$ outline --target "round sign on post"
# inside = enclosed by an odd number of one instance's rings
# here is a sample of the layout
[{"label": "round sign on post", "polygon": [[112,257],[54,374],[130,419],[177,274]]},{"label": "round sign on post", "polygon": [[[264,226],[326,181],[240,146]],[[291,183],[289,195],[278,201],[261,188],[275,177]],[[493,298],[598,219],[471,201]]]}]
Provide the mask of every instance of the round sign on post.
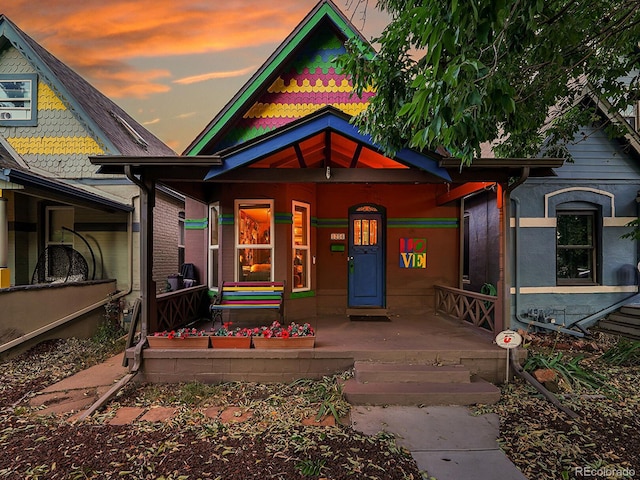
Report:
[{"label": "round sign on post", "polygon": [[500,347],[507,350],[506,351],[507,356],[506,361],[506,374],[505,383],[508,383],[509,379],[509,370],[510,354],[510,350],[515,348],[519,346],[522,342],[522,336],[516,332],[511,330],[504,330],[497,335],[495,339],[496,344]]},{"label": "round sign on post", "polygon": [[510,349],[518,347],[522,342],[522,336],[516,332],[511,330],[506,330],[501,332],[497,335],[495,340],[498,346],[502,347],[500,348]]}]

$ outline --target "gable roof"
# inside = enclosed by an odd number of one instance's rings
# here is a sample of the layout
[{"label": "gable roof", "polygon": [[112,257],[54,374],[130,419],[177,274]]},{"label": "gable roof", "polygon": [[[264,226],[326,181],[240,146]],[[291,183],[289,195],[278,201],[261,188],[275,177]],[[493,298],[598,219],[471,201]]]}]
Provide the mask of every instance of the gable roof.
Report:
[{"label": "gable roof", "polygon": [[49,86],[58,93],[62,101],[72,110],[87,129],[106,150],[109,154],[134,155],[175,155],[173,151],[160,140],[131,117],[126,112],[100,92],[74,71],[58,59],[20,29],[4,15],[0,13],[0,50],[9,43],[19,50],[29,60],[33,67]]},{"label": "gable roof", "polygon": [[[251,165],[260,166],[260,160],[276,157],[279,168],[287,168],[289,163],[299,164],[302,170],[318,170],[318,165],[323,170],[319,173],[324,174],[324,169],[338,167],[343,171],[356,168],[359,162],[366,162],[367,158],[381,169],[404,169],[411,167],[427,172],[438,180],[452,181],[449,173],[437,163],[442,159],[437,155],[427,155],[407,148],[397,152],[391,160],[381,155],[381,149],[373,143],[369,135],[362,134],[357,127],[350,122],[350,116],[331,106],[327,106],[315,112],[254,139],[218,152],[222,161],[221,165],[211,167],[204,180],[212,180],[237,168]],[[262,167],[279,177],[284,173],[276,167],[274,162],[270,161]],[[330,150],[333,155],[342,155],[340,159],[327,158],[326,152]],[[346,153],[342,154],[334,145],[339,142]],[[265,172],[259,174],[264,178]],[[327,173],[328,180],[331,173]]]},{"label": "gable roof", "polygon": [[352,94],[353,90],[345,75],[335,70],[334,57],[343,52],[345,40],[354,39],[370,47],[367,41],[342,13],[331,0],[321,0],[240,90],[185,150],[184,155],[212,154],[227,147],[258,136],[304,116],[328,104],[334,105],[350,114],[354,114],[365,108],[369,97],[373,92],[365,92],[361,99]]}]

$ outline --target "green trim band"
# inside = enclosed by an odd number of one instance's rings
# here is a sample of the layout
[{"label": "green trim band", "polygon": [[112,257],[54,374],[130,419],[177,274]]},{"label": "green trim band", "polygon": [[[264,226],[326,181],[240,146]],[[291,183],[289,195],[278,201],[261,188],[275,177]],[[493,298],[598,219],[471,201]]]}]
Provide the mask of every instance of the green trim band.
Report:
[{"label": "green trim band", "polygon": [[293,292],[291,293],[290,298],[291,299],[304,298],[315,297],[316,295],[314,291],[312,290],[308,290],[310,291]]}]

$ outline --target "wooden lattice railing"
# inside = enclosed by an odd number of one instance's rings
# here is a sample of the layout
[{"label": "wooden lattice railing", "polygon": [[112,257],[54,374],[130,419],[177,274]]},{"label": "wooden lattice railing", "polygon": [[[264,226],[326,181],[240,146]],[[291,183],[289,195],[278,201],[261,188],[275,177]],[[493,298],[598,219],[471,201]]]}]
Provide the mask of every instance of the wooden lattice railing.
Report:
[{"label": "wooden lattice railing", "polygon": [[495,307],[498,299],[497,297],[454,288],[435,285],[435,311],[449,316],[455,319],[469,323],[477,327],[482,328],[495,333]]},{"label": "wooden lattice railing", "polygon": [[187,288],[157,295],[156,300],[157,315],[155,319],[150,319],[150,333],[167,330],[173,330],[177,328],[183,327],[197,320],[208,316],[210,302],[208,296],[207,287],[203,285]]}]

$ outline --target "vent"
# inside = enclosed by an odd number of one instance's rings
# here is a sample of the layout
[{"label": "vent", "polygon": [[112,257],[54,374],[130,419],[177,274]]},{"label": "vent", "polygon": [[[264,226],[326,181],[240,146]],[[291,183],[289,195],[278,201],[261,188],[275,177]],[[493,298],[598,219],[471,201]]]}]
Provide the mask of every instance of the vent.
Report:
[{"label": "vent", "polygon": [[121,125],[125,130],[134,140],[137,143],[145,149],[147,149],[149,145],[144,139],[128,122],[115,112],[111,112],[111,114]]}]

